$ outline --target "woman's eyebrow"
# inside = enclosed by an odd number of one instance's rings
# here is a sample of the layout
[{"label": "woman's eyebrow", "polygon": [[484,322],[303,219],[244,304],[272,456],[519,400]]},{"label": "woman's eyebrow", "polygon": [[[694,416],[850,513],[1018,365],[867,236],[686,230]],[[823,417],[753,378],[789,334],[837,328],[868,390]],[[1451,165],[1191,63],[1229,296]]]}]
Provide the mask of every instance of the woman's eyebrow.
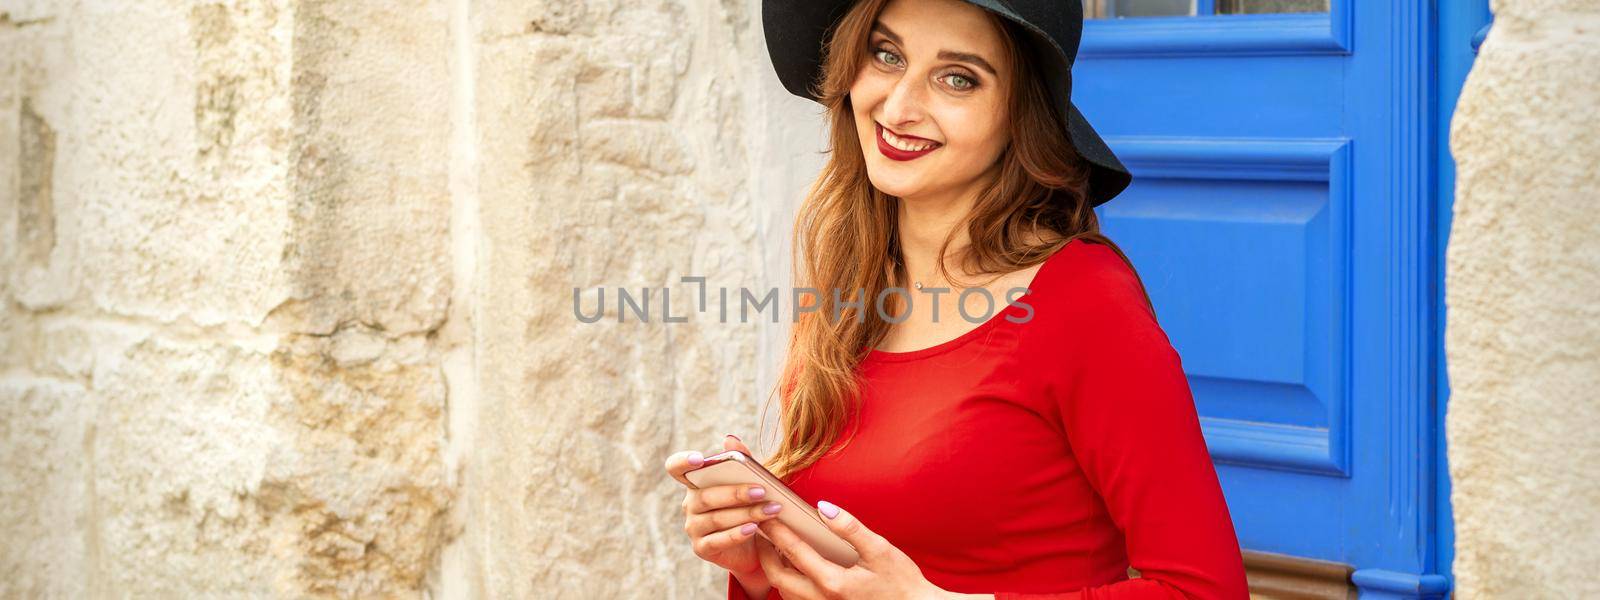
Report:
[{"label": "woman's eyebrow", "polygon": [[957,52],[946,50],[941,50],[938,54],[939,60],[946,60],[971,63],[987,71],[993,76],[998,77],[996,70],[985,60],[980,56],[971,53]]},{"label": "woman's eyebrow", "polygon": [[[969,63],[978,66],[992,75],[998,77],[996,69],[987,61],[977,54],[947,50],[942,50],[937,54],[938,59]],[[902,38],[880,22],[874,22],[872,31],[882,34],[895,44],[903,45]]]},{"label": "woman's eyebrow", "polygon": [[893,42],[897,44],[902,44],[902,39],[886,26],[879,22],[875,21],[873,27],[872,31],[880,33],[887,37]]}]

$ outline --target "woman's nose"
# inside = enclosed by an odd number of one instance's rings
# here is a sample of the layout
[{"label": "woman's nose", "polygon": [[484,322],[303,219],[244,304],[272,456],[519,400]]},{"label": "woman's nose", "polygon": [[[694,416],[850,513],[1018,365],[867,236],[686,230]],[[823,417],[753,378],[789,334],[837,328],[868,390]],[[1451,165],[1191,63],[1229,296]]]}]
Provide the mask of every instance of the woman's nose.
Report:
[{"label": "woman's nose", "polygon": [[884,103],[884,117],[886,124],[896,126],[918,122],[923,118],[922,97],[923,89],[916,77],[908,75],[903,77],[894,85]]}]

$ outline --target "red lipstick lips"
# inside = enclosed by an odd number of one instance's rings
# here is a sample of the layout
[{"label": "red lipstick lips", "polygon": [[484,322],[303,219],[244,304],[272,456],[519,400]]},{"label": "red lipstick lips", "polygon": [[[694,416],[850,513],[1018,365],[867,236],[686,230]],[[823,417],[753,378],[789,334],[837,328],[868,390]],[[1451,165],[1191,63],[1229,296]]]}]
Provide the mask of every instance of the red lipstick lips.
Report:
[{"label": "red lipstick lips", "polygon": [[934,145],[922,150],[912,151],[903,150],[890,145],[884,138],[883,125],[875,123],[875,127],[878,148],[881,154],[893,160],[900,161],[909,161],[925,155],[941,147],[943,145],[924,138],[912,136],[895,134],[900,138],[919,142],[930,142]]}]

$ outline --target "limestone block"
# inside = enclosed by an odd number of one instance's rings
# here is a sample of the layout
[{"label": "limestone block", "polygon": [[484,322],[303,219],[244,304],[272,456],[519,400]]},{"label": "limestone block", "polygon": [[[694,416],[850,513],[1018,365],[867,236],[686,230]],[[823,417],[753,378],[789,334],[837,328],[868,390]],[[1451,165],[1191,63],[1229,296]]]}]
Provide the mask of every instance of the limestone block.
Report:
[{"label": "limestone block", "polygon": [[560,0],[474,0],[472,4],[478,35],[485,40],[533,34],[546,34],[563,36],[576,33],[587,36],[595,35],[598,24],[592,21],[597,17],[601,18],[624,2],[617,0],[604,0],[593,2],[576,2]]},{"label": "limestone block", "polygon": [[1600,219],[1593,210],[1600,185],[1600,81],[1588,74],[1600,72],[1600,1],[1497,0],[1496,21],[1467,80],[1451,126],[1451,148],[1458,170],[1446,279],[1447,325],[1445,347],[1451,390],[1447,427],[1456,545],[1454,568],[1457,598],[1544,597],[1588,597],[1600,595],[1600,579],[1588,575],[1600,557],[1600,433],[1600,405],[1591,392],[1600,385],[1600,247]]},{"label": "limestone block", "polygon": [[274,483],[276,495],[266,502],[298,518],[293,556],[301,561],[297,591],[333,596],[412,595],[420,593],[441,549],[458,531],[452,528],[445,513],[456,494],[443,469],[445,385],[435,357],[417,363],[387,356],[355,367],[337,362],[337,340],[305,335],[273,353],[273,360],[291,401],[276,407],[295,439],[294,461]]},{"label": "limestone block", "polygon": [[408,595],[420,593],[426,573],[450,534],[444,512],[452,498],[440,463],[443,387],[438,370],[427,365],[376,364],[340,370],[327,338],[301,337],[277,349],[189,343],[151,337],[127,347],[122,356],[96,367],[97,414],[92,438],[92,509],[100,519],[90,538],[98,540],[102,589],[144,596],[215,594],[263,596],[331,596]]},{"label": "limestone block", "polygon": [[168,322],[182,320],[201,324],[258,323],[289,294],[289,273],[282,267],[288,221],[286,143],[290,135],[288,61],[292,44],[284,35],[292,14],[281,2],[244,2],[232,8],[168,0],[148,3],[90,3],[68,13],[71,47],[66,60],[51,64],[50,78],[68,91],[44,116],[58,125],[57,189],[58,228],[73,222],[71,231],[57,230],[57,244],[72,244],[77,254],[74,276],[88,295],[84,302],[106,313]]},{"label": "limestone block", "polygon": [[0,545],[0,597],[83,597],[88,591],[83,575],[91,559],[93,537],[85,534],[92,522],[90,496],[93,492],[93,472],[84,449],[94,443],[92,397],[77,384],[46,380],[9,380],[0,382],[0,499],[0,527],[9,542]]},{"label": "limestone block", "polygon": [[281,479],[294,449],[289,433],[267,421],[275,403],[285,397],[266,354],[224,345],[186,343],[154,336],[132,342],[97,365],[94,382],[95,420],[87,454],[94,467],[90,479],[91,544],[95,547],[91,584],[95,592],[150,596],[190,596],[200,594],[268,595],[292,591],[297,559],[277,549],[294,541],[296,523],[283,510],[263,507],[264,484]]},{"label": "limestone block", "polygon": [[293,118],[296,134],[290,146],[290,230],[286,261],[294,279],[292,297],[273,317],[277,325],[297,331],[327,335],[349,320],[397,335],[434,329],[443,321],[449,297],[449,29],[443,0],[345,2],[326,0],[302,0],[294,3]]},{"label": "limestone block", "polygon": [[[40,5],[0,9],[0,75],[8,84],[0,88],[0,157],[15,168],[0,169],[0,241],[0,271],[4,276],[0,282],[22,306],[34,309],[51,309],[65,304],[76,290],[72,269],[73,210],[69,202],[63,202],[57,181],[63,178],[62,139],[63,107],[69,92],[51,75],[65,65],[69,31],[57,12]],[[70,243],[59,243],[63,237]]]}]

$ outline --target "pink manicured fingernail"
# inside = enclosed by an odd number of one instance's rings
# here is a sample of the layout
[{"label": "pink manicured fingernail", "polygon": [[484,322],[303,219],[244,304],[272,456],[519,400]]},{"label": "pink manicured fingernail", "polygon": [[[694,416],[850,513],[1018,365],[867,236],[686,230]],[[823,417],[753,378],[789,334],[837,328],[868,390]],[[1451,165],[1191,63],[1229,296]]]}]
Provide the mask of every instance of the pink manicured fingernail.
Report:
[{"label": "pink manicured fingernail", "polygon": [[754,523],[747,523],[742,526],[740,530],[743,535],[751,535],[757,530],[758,526]]},{"label": "pink manicured fingernail", "polygon": [[696,451],[689,454],[687,458],[689,463],[693,466],[699,466],[703,464],[704,460],[703,453]]},{"label": "pink manicured fingernail", "polygon": [[836,518],[839,513],[839,509],[836,505],[824,500],[818,502],[818,509],[823,515],[831,519]]},{"label": "pink manicured fingernail", "polygon": [[752,499],[760,499],[765,497],[765,490],[761,487],[753,487],[749,490],[749,494]]},{"label": "pink manicured fingernail", "polygon": [[763,512],[767,514],[775,514],[781,510],[782,505],[776,502],[772,502],[763,507]]}]

